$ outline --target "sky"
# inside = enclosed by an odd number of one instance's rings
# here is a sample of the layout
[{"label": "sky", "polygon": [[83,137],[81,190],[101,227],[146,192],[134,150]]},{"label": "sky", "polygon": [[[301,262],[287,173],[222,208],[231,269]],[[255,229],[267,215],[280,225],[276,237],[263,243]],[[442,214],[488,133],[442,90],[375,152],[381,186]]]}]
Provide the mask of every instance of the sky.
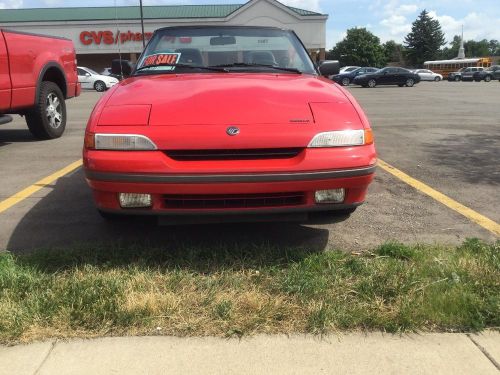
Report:
[{"label": "sky", "polygon": [[[495,39],[500,40],[500,6],[498,0],[359,0],[280,0],[282,3],[304,9],[321,12],[329,15],[327,26],[327,49],[332,48],[334,44],[344,38],[347,29],[354,27],[365,27],[379,37],[381,41],[394,40],[399,43],[403,42],[405,35],[410,31],[412,23],[423,9],[427,9],[433,17],[439,20],[446,37],[447,41],[451,41],[454,35],[460,34],[463,24],[465,40]],[[30,8],[65,7],[82,6],[82,0],[0,0],[0,8]],[[216,4],[228,4],[245,3],[245,0],[143,0],[143,5]],[[136,5],[139,0],[85,0],[85,6]]]}]

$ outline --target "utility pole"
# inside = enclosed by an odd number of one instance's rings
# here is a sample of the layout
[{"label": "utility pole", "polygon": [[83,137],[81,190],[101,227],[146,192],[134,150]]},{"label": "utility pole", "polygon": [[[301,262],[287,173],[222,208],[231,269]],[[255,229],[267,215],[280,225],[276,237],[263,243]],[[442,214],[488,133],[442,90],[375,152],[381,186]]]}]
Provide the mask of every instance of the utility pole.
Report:
[{"label": "utility pole", "polygon": [[142,37],[143,49],[145,49],[145,37],[144,24],[143,13],[143,9],[142,0],[140,0],[140,13],[141,21]]}]

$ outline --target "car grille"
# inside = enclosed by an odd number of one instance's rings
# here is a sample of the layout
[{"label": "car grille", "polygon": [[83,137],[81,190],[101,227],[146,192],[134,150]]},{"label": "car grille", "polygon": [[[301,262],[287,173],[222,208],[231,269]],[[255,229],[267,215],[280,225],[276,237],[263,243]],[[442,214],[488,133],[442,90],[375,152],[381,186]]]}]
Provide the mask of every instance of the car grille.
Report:
[{"label": "car grille", "polygon": [[294,192],[290,193],[285,193],[254,194],[218,195],[164,195],[164,203],[166,208],[175,209],[225,209],[275,207],[294,206],[300,205],[305,203],[305,194],[302,192]]},{"label": "car grille", "polygon": [[304,149],[300,148],[274,148],[270,149],[255,149],[203,150],[176,150],[164,151],[165,154],[172,159],[179,161],[193,161],[216,160],[251,160],[274,159],[286,159],[295,157]]}]

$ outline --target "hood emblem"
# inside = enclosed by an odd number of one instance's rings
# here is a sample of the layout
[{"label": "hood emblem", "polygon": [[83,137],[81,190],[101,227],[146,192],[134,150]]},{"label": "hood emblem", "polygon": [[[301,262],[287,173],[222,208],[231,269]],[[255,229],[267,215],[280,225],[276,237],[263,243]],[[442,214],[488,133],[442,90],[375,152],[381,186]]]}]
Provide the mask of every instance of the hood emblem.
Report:
[{"label": "hood emblem", "polygon": [[226,133],[230,136],[235,136],[239,134],[240,133],[240,129],[236,127],[232,126],[226,129]]}]

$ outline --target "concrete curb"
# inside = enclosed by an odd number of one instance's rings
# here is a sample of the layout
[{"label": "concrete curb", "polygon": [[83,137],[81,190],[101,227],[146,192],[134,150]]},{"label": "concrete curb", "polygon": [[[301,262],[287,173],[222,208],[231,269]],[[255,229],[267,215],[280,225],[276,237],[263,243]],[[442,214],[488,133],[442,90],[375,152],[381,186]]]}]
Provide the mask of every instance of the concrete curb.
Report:
[{"label": "concrete curb", "polygon": [[366,335],[353,333],[336,336],[317,337],[309,336],[259,336],[242,339],[155,337],[116,337],[87,340],[56,341],[10,347],[0,347],[0,374],[32,375],[59,374],[158,374],[173,373],[196,374],[325,374],[333,372],[343,374],[499,374],[498,370],[482,349],[495,361],[500,360],[500,333],[488,332],[481,335],[474,335],[475,344],[467,334],[430,334],[398,336],[376,333]]}]

